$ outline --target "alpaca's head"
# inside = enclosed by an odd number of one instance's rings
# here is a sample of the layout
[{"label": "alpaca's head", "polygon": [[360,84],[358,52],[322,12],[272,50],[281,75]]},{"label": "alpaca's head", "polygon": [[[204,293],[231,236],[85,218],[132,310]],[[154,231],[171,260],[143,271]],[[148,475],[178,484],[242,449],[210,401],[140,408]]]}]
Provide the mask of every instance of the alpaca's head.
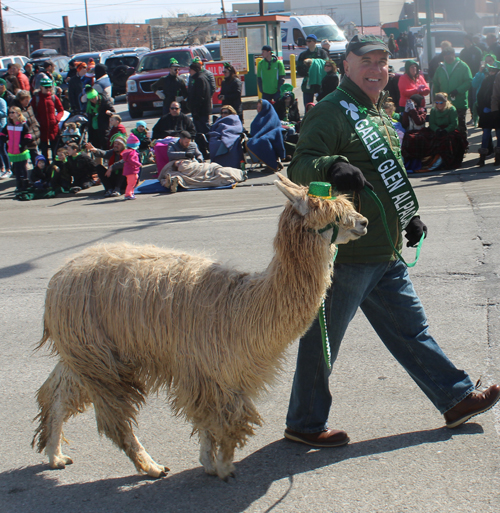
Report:
[{"label": "alpaca's head", "polygon": [[368,220],[356,211],[353,205],[345,196],[341,195],[333,199],[323,199],[308,196],[308,189],[295,184],[279,173],[276,173],[279,179],[274,182],[280,191],[290,200],[292,208],[301,219],[303,229],[320,232],[325,239],[332,240],[333,228],[323,231],[328,226],[333,224],[338,226],[338,235],[332,243],[343,244],[359,238],[367,233]]}]

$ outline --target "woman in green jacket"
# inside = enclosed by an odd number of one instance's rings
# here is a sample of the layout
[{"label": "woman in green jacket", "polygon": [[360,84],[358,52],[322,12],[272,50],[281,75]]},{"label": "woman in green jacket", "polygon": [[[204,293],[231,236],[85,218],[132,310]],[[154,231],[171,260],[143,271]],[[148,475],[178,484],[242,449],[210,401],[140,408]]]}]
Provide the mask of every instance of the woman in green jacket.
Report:
[{"label": "woman in green jacket", "polygon": [[[467,139],[463,133],[459,131],[459,126],[457,110],[448,99],[447,93],[441,92],[436,94],[434,104],[430,114],[429,128],[433,131],[435,135],[433,147],[431,153],[433,163],[429,169],[435,170],[439,167],[446,169],[453,169],[461,167],[464,155],[468,147]],[[438,162],[440,158],[443,162]]]}]

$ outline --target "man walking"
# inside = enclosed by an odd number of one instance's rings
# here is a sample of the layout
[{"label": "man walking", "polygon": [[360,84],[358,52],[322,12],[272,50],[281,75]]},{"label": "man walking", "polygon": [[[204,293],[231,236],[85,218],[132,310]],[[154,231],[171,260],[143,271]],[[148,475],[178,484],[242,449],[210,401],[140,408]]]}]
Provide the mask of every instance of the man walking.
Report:
[{"label": "man walking", "polygon": [[262,98],[271,102],[276,102],[279,98],[281,85],[284,84],[286,75],[283,61],[280,60],[273,54],[271,46],[266,45],[262,47],[262,55],[263,59],[259,62],[257,69],[257,80],[259,89],[262,94]]},{"label": "man walking", "polygon": [[472,83],[472,75],[468,65],[460,59],[456,57],[454,47],[448,47],[443,50],[443,61],[439,66],[434,76],[434,93],[443,92],[447,93],[452,103],[455,107],[457,111],[459,124],[459,130],[467,136],[466,118],[466,114],[468,106],[468,92]]},{"label": "man walking", "polygon": [[187,86],[183,79],[179,75],[179,70],[180,66],[178,62],[175,58],[171,58],[170,61],[169,74],[155,82],[151,86],[151,90],[157,94],[163,101],[163,115],[169,114],[169,109],[172,102],[179,102],[184,111],[186,110],[186,102],[188,94]]},{"label": "man walking", "polygon": [[306,44],[308,49],[300,54],[297,63],[297,74],[302,77],[304,77],[302,84],[303,98],[304,106],[314,101],[314,93],[312,93],[307,89],[308,79],[308,66],[303,62],[307,59],[322,59],[326,62],[329,58],[328,53],[322,48],[317,48],[317,37],[313,34],[309,34],[306,39]]},{"label": "man walking", "polygon": [[[479,71],[483,54],[479,47],[474,44],[472,35],[466,35],[464,38],[464,48],[460,53],[460,59],[468,65],[473,78]],[[468,101],[472,118],[468,124],[470,125],[474,125],[474,114],[473,110],[476,99],[475,91],[471,84],[469,91]]]},{"label": "man walking", "polygon": [[[382,92],[388,81],[388,47],[384,41],[373,36],[354,36],[346,49],[345,76],[338,88],[321,102],[321,108],[313,108],[304,120],[295,154],[288,170],[289,179],[304,186],[313,181],[330,182],[338,192],[351,193],[359,211],[369,220],[368,234],[357,241],[339,247],[334,269],[333,280],[325,301],[327,339],[325,344],[333,364],[347,328],[359,307],[388,349],[442,414],[448,428],[457,427],[473,416],[490,409],[500,398],[500,386],[492,385],[484,392],[477,391],[468,374],[453,365],[430,334],[424,309],[414,289],[405,264],[394,256],[393,244],[400,251],[402,246],[401,233],[406,230],[407,246],[415,246],[428,230],[417,214],[418,203],[405,171],[397,135],[382,107],[388,94]],[[349,438],[345,431],[327,428],[327,420],[332,401],[328,381],[331,370],[325,361],[320,324],[317,319],[301,340],[287,418],[286,439],[317,447],[334,447],[348,444]],[[387,217],[392,244],[388,240],[379,211],[366,189],[374,190],[382,203]],[[397,194],[391,186],[398,179]]]},{"label": "man walking", "polygon": [[208,79],[205,73],[201,73],[202,69],[201,63],[193,61],[190,66],[191,84],[188,93],[188,105],[190,109],[197,134],[197,144],[205,159],[209,159],[208,146],[205,134],[209,133],[209,116],[212,111],[212,100],[210,84]]}]

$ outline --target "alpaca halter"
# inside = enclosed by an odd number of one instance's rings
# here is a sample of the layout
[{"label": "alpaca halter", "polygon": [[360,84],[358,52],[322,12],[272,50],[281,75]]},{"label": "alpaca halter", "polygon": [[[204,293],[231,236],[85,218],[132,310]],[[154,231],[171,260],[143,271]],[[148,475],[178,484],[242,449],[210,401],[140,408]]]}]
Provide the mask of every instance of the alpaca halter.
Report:
[{"label": "alpaca halter", "polygon": [[[326,182],[311,182],[309,186],[308,192],[308,196],[318,198],[322,200],[334,200],[337,198],[331,194],[332,187],[330,183]],[[338,218],[335,223],[331,223],[323,228],[318,230],[313,230],[311,229],[307,230],[313,233],[321,234],[328,230],[333,229],[331,240],[331,244],[333,244],[337,237],[339,232]]]}]

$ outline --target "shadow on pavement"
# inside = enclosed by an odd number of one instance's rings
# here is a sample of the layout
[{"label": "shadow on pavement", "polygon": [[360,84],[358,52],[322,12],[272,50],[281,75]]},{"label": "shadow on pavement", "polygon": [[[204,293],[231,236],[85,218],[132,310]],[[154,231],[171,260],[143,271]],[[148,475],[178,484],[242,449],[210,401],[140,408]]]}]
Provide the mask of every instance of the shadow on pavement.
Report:
[{"label": "shadow on pavement", "polygon": [[62,505],[65,509],[81,513],[150,511],[235,513],[244,511],[254,502],[265,496],[273,483],[284,480],[273,505],[264,511],[269,512],[288,495],[294,485],[294,476],[348,460],[379,455],[411,447],[451,440],[454,436],[479,434],[484,432],[480,424],[470,423],[452,431],[444,428],[406,433],[352,443],[341,448],[316,450],[281,439],[266,446],[236,463],[237,477],[226,483],[217,478],[206,475],[201,467],[184,471],[161,480],[153,480],[147,477],[136,475],[84,483],[60,484],[57,478],[59,473],[72,471],[49,470],[46,465],[38,465],[11,470],[0,474],[0,500],[5,511],[13,511],[29,511],[49,512]]}]

